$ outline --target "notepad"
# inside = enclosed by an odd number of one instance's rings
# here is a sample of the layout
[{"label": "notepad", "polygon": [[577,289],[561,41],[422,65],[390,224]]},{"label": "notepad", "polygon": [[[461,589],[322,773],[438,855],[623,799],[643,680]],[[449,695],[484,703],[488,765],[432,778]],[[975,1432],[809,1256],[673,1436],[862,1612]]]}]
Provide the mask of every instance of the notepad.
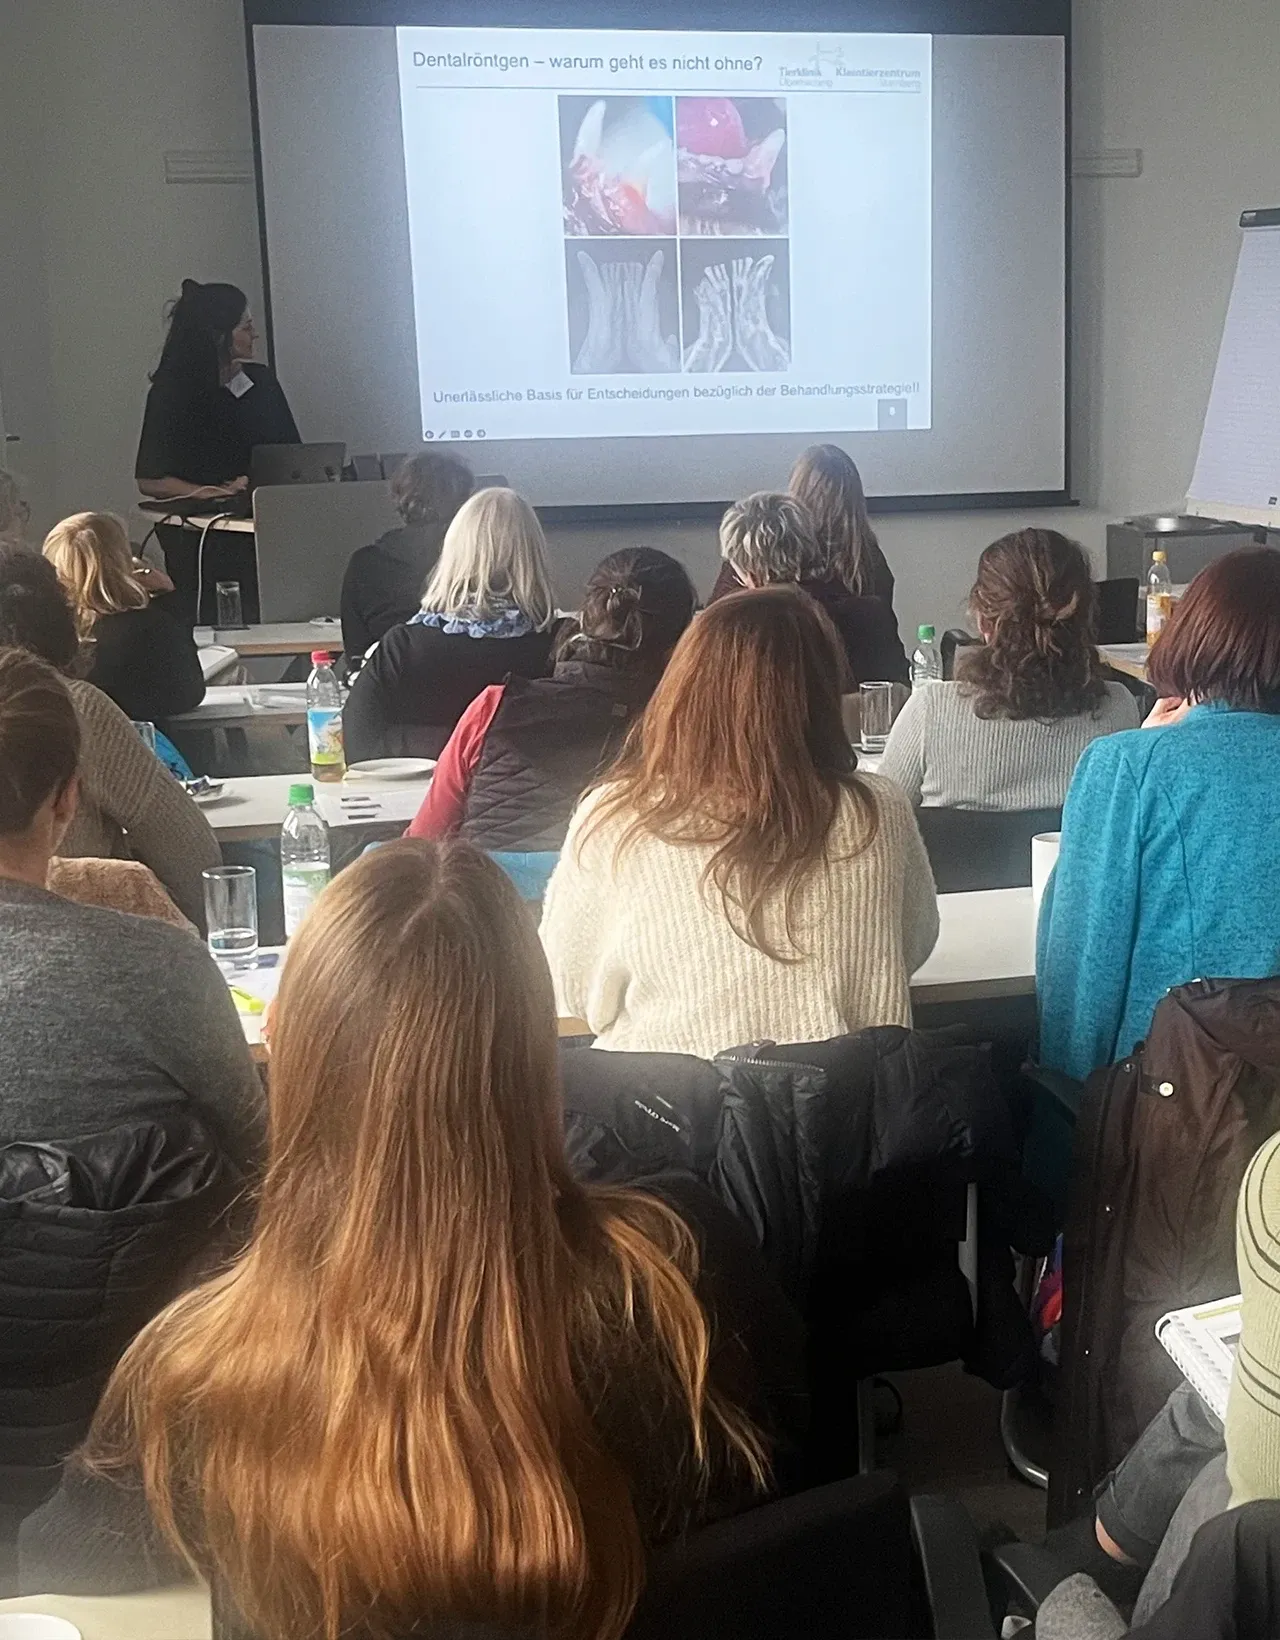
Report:
[{"label": "notepad", "polygon": [[1156,1325],[1156,1337],[1206,1405],[1221,1419],[1225,1419],[1228,1395],[1241,1328],[1241,1296],[1237,1295],[1213,1303],[1191,1307],[1165,1314]]}]

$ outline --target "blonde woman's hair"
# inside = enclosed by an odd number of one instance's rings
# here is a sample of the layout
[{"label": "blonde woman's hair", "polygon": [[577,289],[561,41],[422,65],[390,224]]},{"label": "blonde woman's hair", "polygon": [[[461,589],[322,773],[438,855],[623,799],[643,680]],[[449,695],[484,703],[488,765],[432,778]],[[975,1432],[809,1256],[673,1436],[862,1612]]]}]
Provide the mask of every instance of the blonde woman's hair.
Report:
[{"label": "blonde woman's hair", "polygon": [[460,506],[445,535],[440,557],[427,583],[420,606],[427,613],[490,618],[513,606],[538,630],[545,630],[556,617],[543,530],[530,504],[512,489],[495,487],[479,491]]},{"label": "blonde woman's hair", "polygon": [[118,516],[106,513],[83,512],[64,519],[50,531],[43,544],[43,555],[52,563],[72,604],[80,639],[89,640],[99,616],[144,608],[149,600],[134,571],[133,553],[125,524]]},{"label": "blonde woman's hair", "polygon": [[[174,1302],[131,1345],[106,1390],[84,1458],[98,1472],[139,1465],[152,1518],[196,1568],[227,1593],[262,1640],[405,1635],[426,1619],[468,1619],[566,1640],[617,1640],[643,1585],[646,1544],[685,1523],[712,1474],[763,1485],[767,1459],[754,1425],[710,1383],[708,1321],[695,1293],[696,1249],[686,1224],[652,1195],[576,1182],[566,1162],[552,986],[533,922],[499,867],[468,843],[400,840],[355,863],[328,887],[289,947],[273,1043],[268,1166],[251,1245],[230,1271]],[[621,1421],[597,1428],[602,1406]]]}]

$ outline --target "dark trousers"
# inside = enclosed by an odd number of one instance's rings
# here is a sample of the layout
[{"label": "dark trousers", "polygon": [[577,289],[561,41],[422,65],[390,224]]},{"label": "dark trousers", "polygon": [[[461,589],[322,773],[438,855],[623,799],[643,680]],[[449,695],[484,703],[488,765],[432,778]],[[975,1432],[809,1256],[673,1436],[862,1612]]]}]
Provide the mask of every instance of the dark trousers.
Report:
[{"label": "dark trousers", "polygon": [[[255,537],[245,532],[209,529],[201,549],[201,530],[159,523],[155,532],[164,555],[166,571],[176,587],[170,606],[175,616],[192,627],[216,625],[216,583],[230,581],[239,582],[243,617],[247,625],[260,621],[260,608]],[[197,586],[201,587],[197,611]]]}]

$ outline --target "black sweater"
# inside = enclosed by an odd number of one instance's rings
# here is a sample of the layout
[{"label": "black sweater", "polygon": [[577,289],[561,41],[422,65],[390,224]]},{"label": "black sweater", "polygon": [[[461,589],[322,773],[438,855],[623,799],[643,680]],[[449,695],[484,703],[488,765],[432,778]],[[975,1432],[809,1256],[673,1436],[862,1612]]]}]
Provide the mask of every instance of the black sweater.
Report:
[{"label": "black sweater", "polygon": [[282,386],[267,366],[249,362],[242,369],[254,385],[238,399],[224,386],[204,387],[158,374],[148,392],[134,475],[143,481],[174,477],[196,486],[220,484],[248,474],[251,451],[260,444],[295,444],[301,439]]},{"label": "black sweater", "polygon": [[342,585],[340,610],[344,650],[351,661],[357,661],[393,627],[409,621],[418,608],[427,579],[439,556],[445,527],[418,525],[392,529],[373,543],[355,551],[348,564]]},{"label": "black sweater", "polygon": [[206,684],[191,631],[172,617],[160,602],[153,601],[143,608],[99,617],[94,629],[88,681],[108,695],[131,720],[162,723],[173,716],[194,709],[205,698]]},{"label": "black sweater", "polygon": [[397,626],[387,633],[355,682],[344,710],[345,749],[348,763],[389,756],[438,757],[464,710],[485,687],[502,681],[510,674],[531,678],[544,676],[549,668],[552,631],[534,632],[521,637],[469,637],[418,623]]}]

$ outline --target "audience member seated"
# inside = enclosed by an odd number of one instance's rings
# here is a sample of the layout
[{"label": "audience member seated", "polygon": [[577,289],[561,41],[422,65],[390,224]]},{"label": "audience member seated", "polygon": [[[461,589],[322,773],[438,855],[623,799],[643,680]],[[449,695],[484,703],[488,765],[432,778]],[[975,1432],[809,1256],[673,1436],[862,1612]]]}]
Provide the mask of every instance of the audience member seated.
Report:
[{"label": "audience member seated", "polygon": [[[1098,1493],[1094,1526],[1096,1544],[1115,1565],[1103,1561],[1099,1581],[1120,1596],[1126,1583],[1141,1584],[1132,1616],[1135,1629],[1155,1616],[1167,1599],[1198,1528],[1223,1511],[1258,1500],[1280,1498],[1280,1135],[1275,1135],[1254,1156],[1241,1187],[1237,1217],[1237,1259],[1242,1293],[1241,1328],[1224,1426],[1188,1383],[1179,1387]],[[1124,1624],[1101,1629],[1102,1615],[1117,1616],[1092,1585],[1076,1579],[1057,1588],[1041,1608],[1035,1632],[1055,1640],[1094,1640],[1095,1635],[1126,1633]],[[1051,1532],[1047,1546],[1071,1554],[1081,1539],[1076,1527]],[[1088,1551],[1079,1558],[1096,1568]],[[1127,1579],[1116,1566],[1130,1568]]]},{"label": "audience member seated", "polygon": [[841,718],[839,638],[826,614],[799,589],[778,587],[724,598],[693,622],[615,766],[578,808],[547,892],[542,927],[561,1014],[586,1020],[602,1048],[685,1052],[708,1058],[729,1047],[762,1039],[801,1043],[911,1019],[909,976],[930,954],[939,927],[931,870],[909,804],[894,783],[859,773]]},{"label": "audience member seated", "polygon": [[258,1640],[325,1634],[454,1635],[453,1621],[584,1639],[620,1634],[644,1582],[647,1551],[697,1522],[748,1508],[770,1484],[772,1405],[787,1407],[802,1376],[800,1328],[741,1226],[692,1178],[664,1175],[638,1189],[578,1184],[565,1160],[552,987],[528,916],[499,868],[468,843],[399,840],[359,860],[327,889],[298,934],[283,975],[273,1044],[270,1155],[252,1242],[232,1269],[170,1306],[133,1345],[107,1389],[83,1459],[67,1467],[60,1492],[25,1523],[20,1540],[22,1585],[69,1592],[123,1591],[189,1575],[180,1548]]},{"label": "audience member seated", "polygon": [[542,529],[529,503],[509,489],[493,488],[479,492],[463,504],[446,531],[440,557],[414,617],[386,633],[351,689],[344,715],[345,743],[348,762],[397,755],[437,757],[468,706],[483,689],[512,675],[533,679],[548,673],[555,609]]},{"label": "audience member seated", "polygon": [[26,532],[30,516],[29,506],[22,494],[17,479],[5,469],[0,468],[0,547],[6,546],[21,547],[26,544]]},{"label": "audience member seated", "polygon": [[[788,492],[806,508],[814,525],[814,531],[836,578],[856,597],[876,596],[892,606],[895,581],[869,520],[864,488],[858,468],[846,451],[837,446],[826,444],[809,447],[796,459],[788,483]],[[721,568],[711,599],[739,589],[740,583],[728,562]]]},{"label": "audience member seated", "polygon": [[1139,725],[1134,697],[1120,684],[1105,682],[1095,646],[1096,593],[1087,557],[1078,545],[1054,531],[1028,529],[999,539],[982,553],[969,604],[985,645],[964,652],[958,680],[917,687],[896,720],[879,771],[899,783],[916,806],[1011,811],[1062,807],[1080,752],[1097,737]]},{"label": "audience member seated", "polygon": [[221,863],[220,849],[200,809],[145,745],[121,710],[91,683],[70,677],[80,662],[81,649],[71,608],[51,563],[31,551],[0,547],[0,646],[24,648],[36,654],[70,678],[68,686],[81,730],[80,799],[75,817],[61,844],[61,853],[72,856],[132,857],[149,866],[185,915],[199,929],[205,928],[201,871]]},{"label": "audience member seated", "polygon": [[1275,886],[1280,880],[1280,553],[1248,548],[1219,558],[1196,577],[1149,654],[1148,679],[1160,697],[1145,728],[1104,737],[1086,748],[1071,786],[1064,814],[1061,854],[1041,909],[1037,960],[1042,1062],[1078,1078],[1124,1057],[1147,1032],[1156,1003],[1168,989],[1199,977],[1258,978],[1280,974],[1280,918],[1275,913]]},{"label": "audience member seated", "polygon": [[50,867],[75,814],[80,730],[68,688],[51,668],[20,649],[0,651],[0,909],[0,1142],[92,1134],[126,1121],[159,1119],[178,1110],[197,1118],[242,1171],[254,1167],[262,1140],[262,1093],[226,983],[199,940],[158,921],[74,903],[47,889]]},{"label": "audience member seated", "polygon": [[615,755],[629,727],[648,702],[675,645],[693,618],[697,595],[682,565],[661,551],[641,548],[614,553],[599,565],[587,583],[579,625],[559,639],[553,676],[534,680],[512,679],[484,690],[464,714],[442,754],[426,798],[408,834],[435,838],[457,830],[487,851],[524,853],[559,852],[571,814],[583,791]]},{"label": "audience member seated", "polygon": [[352,554],[344,576],[340,607],[344,652],[353,666],[392,628],[410,620],[419,607],[423,591],[439,557],[446,529],[473,489],[473,474],[463,462],[450,455],[429,451],[402,461],[391,482],[391,495],[403,523]]},{"label": "audience member seated", "polygon": [[53,565],[72,605],[79,636],[88,656],[87,680],[113,700],[130,720],[159,723],[197,706],[204,698],[206,685],[193,635],[150,592],[147,582],[157,574],[149,566],[136,564],[123,520],[109,514],[79,513],[64,520],[44,539],[43,554]]},{"label": "audience member seated", "polygon": [[909,668],[891,607],[880,598],[852,595],[838,575],[826,550],[819,544],[810,515],[801,503],[786,495],[761,492],[735,504],[725,514],[720,527],[721,553],[740,587],[757,588],[798,583],[827,613],[840,636],[849,668],[845,686],[854,688],[866,681],[908,682]]}]

